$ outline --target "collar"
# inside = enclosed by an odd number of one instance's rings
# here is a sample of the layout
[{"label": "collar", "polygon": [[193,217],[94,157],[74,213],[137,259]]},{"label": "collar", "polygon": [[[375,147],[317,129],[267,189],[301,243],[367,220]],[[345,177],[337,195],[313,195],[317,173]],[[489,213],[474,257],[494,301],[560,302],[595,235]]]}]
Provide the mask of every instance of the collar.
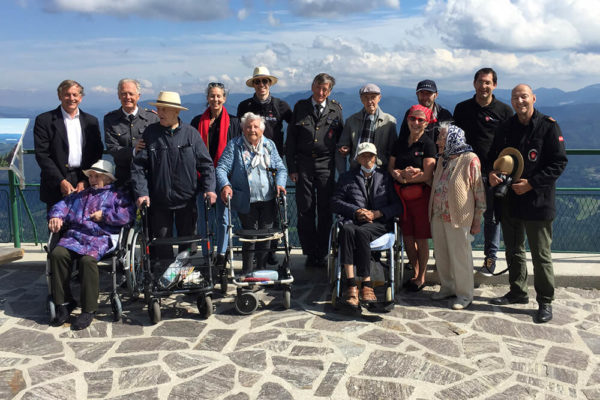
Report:
[{"label": "collar", "polygon": [[373,122],[379,120],[380,109],[378,106],[374,114],[367,114],[367,113],[363,106],[362,112],[363,116],[363,121],[368,118],[370,118]]},{"label": "collar", "polygon": [[318,104],[320,104],[321,105],[323,110],[326,108],[327,104],[327,99],[321,103],[317,103],[311,95],[311,101],[313,108]]},{"label": "collar", "polygon": [[269,93],[269,95],[266,100],[260,100],[254,93],[253,100],[256,102],[260,104],[269,104],[271,101],[272,97]]},{"label": "collar", "polygon": [[60,109],[64,120],[65,119],[78,119],[80,115],[80,111],[78,107],[74,117],[71,117],[63,108],[61,104]]},{"label": "collar", "polygon": [[139,110],[139,109],[136,105],[136,107],[132,113],[127,113],[122,107],[121,109],[124,115],[128,118],[130,114],[131,115],[136,116],[138,114]]}]

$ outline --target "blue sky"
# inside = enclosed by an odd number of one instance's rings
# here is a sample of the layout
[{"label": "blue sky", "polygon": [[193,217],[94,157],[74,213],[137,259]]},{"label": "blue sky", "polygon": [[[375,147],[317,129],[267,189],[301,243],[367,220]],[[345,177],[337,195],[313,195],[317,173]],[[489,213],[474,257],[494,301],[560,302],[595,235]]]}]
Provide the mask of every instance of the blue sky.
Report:
[{"label": "blue sky", "polygon": [[554,87],[566,90],[575,90],[600,81],[600,0],[432,0],[426,1],[380,0],[5,0],[0,18],[0,40],[4,58],[0,66],[0,106],[50,102],[58,82],[67,78],[78,80],[85,86],[88,99],[116,95],[116,82],[123,77],[133,77],[143,81],[143,98],[153,98],[159,90],[175,90],[184,94],[201,92],[209,81],[223,81],[235,92],[251,91],[243,85],[256,65],[265,64],[281,81],[272,91],[306,90],[317,72],[328,72],[337,78],[339,87],[352,87],[371,81],[383,85],[412,87],[423,78],[435,79],[440,90],[471,90],[473,72],[483,66],[491,66],[499,72],[499,88],[509,88],[523,81],[535,87]]}]

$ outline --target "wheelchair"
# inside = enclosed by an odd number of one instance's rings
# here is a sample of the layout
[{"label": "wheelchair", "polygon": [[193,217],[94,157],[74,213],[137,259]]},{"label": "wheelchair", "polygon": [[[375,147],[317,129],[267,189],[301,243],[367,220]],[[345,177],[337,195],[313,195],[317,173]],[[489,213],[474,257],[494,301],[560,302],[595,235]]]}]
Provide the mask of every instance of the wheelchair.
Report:
[{"label": "wheelchair", "polygon": [[[403,241],[399,218],[394,218],[393,230],[370,242],[371,252],[371,278],[378,300],[374,303],[368,303],[364,306],[370,309],[377,310],[391,311],[395,304],[395,295],[404,279],[404,262]],[[342,289],[343,270],[339,255],[339,243],[338,239],[341,223],[338,216],[334,214],[334,221],[330,229],[328,258],[327,258],[329,282],[332,288],[331,297],[331,304],[334,309],[338,309],[343,302],[341,297]],[[381,265],[382,272],[381,276],[377,276],[376,269]],[[384,251],[386,255],[384,263],[381,256]],[[380,292],[379,287],[384,287],[383,296]]]},{"label": "wheelchair", "polygon": [[[125,268],[123,261],[132,257],[131,247],[129,240],[132,237],[134,230],[128,226],[123,226],[120,230],[119,234],[111,235],[113,246],[98,262],[99,271],[101,265],[108,262],[111,267],[110,271],[112,287],[109,295],[114,321],[120,321],[122,314],[122,302],[119,294],[117,291],[118,286],[117,279],[118,271]],[[52,274],[49,258],[47,256],[45,272],[48,291],[46,306],[51,324],[56,318],[56,306],[52,294],[52,288],[51,284]],[[50,233],[48,241],[44,248],[48,255],[56,246],[60,238],[59,233]],[[72,269],[72,277],[77,276],[77,262],[75,259]],[[71,308],[75,308],[76,301],[72,298],[70,302]]]}]

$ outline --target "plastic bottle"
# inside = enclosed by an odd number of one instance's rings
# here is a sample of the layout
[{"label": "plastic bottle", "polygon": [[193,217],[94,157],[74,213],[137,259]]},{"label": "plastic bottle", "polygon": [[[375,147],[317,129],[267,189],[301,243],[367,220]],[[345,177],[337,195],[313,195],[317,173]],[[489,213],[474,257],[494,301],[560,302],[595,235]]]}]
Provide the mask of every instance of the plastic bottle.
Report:
[{"label": "plastic bottle", "polygon": [[177,255],[176,259],[172,262],[163,274],[159,280],[160,286],[166,289],[170,288],[177,283],[179,278],[181,269],[186,262],[189,257],[189,251],[183,251]]},{"label": "plastic bottle", "polygon": [[245,280],[260,281],[275,281],[279,279],[279,276],[278,271],[269,269],[264,269],[266,270],[257,270],[247,275]]}]

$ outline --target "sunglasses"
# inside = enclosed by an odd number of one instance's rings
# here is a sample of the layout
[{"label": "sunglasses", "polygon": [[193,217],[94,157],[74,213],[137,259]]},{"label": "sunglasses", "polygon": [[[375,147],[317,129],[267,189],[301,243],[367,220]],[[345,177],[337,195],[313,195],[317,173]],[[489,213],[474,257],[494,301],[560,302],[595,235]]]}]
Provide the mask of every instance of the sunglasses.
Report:
[{"label": "sunglasses", "polygon": [[411,122],[423,123],[427,121],[427,119],[425,118],[413,116],[408,116],[408,120],[413,121]]},{"label": "sunglasses", "polygon": [[253,82],[254,85],[258,85],[262,83],[263,85],[267,85],[270,84],[270,80],[265,78],[261,79],[254,79]]},{"label": "sunglasses", "polygon": [[216,87],[224,89],[223,88],[225,87],[223,83],[217,82],[210,82],[208,85],[209,88],[213,88]]}]

